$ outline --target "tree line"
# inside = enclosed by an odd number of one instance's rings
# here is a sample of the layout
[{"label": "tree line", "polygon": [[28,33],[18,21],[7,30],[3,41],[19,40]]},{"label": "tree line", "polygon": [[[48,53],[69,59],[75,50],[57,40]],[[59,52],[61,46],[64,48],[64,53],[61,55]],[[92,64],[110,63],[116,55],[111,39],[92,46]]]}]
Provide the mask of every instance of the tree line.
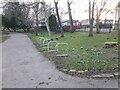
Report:
[{"label": "tree line", "polygon": [[[39,33],[40,29],[39,25],[42,24],[44,29],[46,29],[48,31],[50,39],[51,37],[51,32],[49,31],[61,32],[61,37],[64,37],[64,31],[62,25],[60,15],[61,17],[60,12],[58,6],[58,4],[59,0],[54,0],[54,3],[55,7],[50,7],[52,6],[47,4],[43,1],[41,2],[30,2],[26,3],[22,2],[24,3],[16,2],[7,2],[3,7],[2,22],[3,28],[4,26],[3,31],[6,29],[9,29],[7,30],[11,31],[11,29],[15,31],[18,29],[22,29],[26,32],[27,31],[34,31],[38,36],[38,31]],[[69,11],[70,7],[70,5],[68,9]],[[73,19],[71,18],[70,18],[71,20]],[[73,29],[72,26],[71,29]],[[72,30],[71,30],[72,32],[74,31]],[[71,13],[70,11],[69,13]],[[47,27],[44,27],[45,26]]]},{"label": "tree line", "polygon": [[105,15],[105,21],[107,17],[108,12],[109,13],[113,13],[113,10],[115,10],[115,7],[111,9],[110,6],[116,1],[114,0],[100,0],[100,3],[99,0],[89,0],[89,10],[88,8],[89,14],[89,26],[90,24],[89,36],[92,37],[93,35],[93,23],[95,19],[96,21],[96,33],[99,34],[100,32],[100,27],[99,29],[100,23],[100,18],[104,13]]},{"label": "tree line", "polygon": [[[38,33],[40,30],[41,29],[39,25],[41,24],[47,27],[41,27],[47,30],[49,34],[49,38],[51,38],[51,31],[60,32],[61,32],[61,37],[64,37],[64,32],[61,21],[59,7],[58,9],[59,0],[54,0],[54,6],[49,5],[44,2],[44,0],[40,1],[42,2],[29,2],[25,3],[15,2],[7,2],[3,7],[2,21],[2,25],[4,26],[3,30],[7,29],[6,28],[11,31],[12,28],[15,32],[18,29],[22,29],[26,32],[27,31],[34,31],[38,36]],[[104,13],[108,14],[109,13],[112,11],[108,8],[115,0],[111,0],[109,3],[109,0],[101,0],[101,1],[98,6],[97,4],[99,0],[89,0],[89,4],[88,10],[89,16],[89,22],[90,28],[88,37],[89,36],[93,36],[93,23],[95,19],[96,21],[96,33],[100,33],[99,27],[99,23],[101,15]],[[68,0],[67,1],[68,8],[68,12],[70,23],[70,31],[73,33],[75,31],[73,25],[73,21],[72,16],[71,9],[70,5],[73,3]]]}]

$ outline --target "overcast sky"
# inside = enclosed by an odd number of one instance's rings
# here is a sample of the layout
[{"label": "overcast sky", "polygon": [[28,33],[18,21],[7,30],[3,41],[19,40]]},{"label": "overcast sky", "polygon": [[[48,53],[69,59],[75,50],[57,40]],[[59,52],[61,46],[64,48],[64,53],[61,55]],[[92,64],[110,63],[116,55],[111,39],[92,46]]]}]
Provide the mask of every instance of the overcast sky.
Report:
[{"label": "overcast sky", "polygon": [[[70,0],[68,1],[73,1],[72,5],[71,3],[72,15],[73,19],[77,19],[75,20],[79,19],[77,20],[87,19],[88,17],[88,12],[89,11],[85,12],[84,11],[88,10],[88,1],[90,0]],[[67,0],[59,0],[59,7],[65,8],[63,9],[67,12],[68,11],[67,4]],[[119,1],[120,0],[115,0],[113,4],[109,7],[109,9],[113,9],[115,6]],[[114,18],[113,14],[108,14],[107,17],[109,19],[114,19]],[[66,19],[70,18],[68,16],[68,14],[63,17]],[[53,0],[44,0],[47,2],[53,2]],[[101,18],[104,19],[105,17],[104,16],[106,15],[102,15]],[[98,3],[100,3],[101,0],[96,0],[99,1]],[[109,1],[111,0],[107,0]]]},{"label": "overcast sky", "polygon": [[[90,0],[69,0],[70,2],[73,1],[73,3],[71,5],[73,19],[78,20],[87,19],[88,17],[88,12],[83,12],[86,10],[88,10],[88,1]],[[64,9],[65,13],[66,12],[68,11],[67,4],[67,0],[59,0],[58,6]],[[55,6],[54,5],[53,1],[55,0],[43,0],[47,3],[50,4],[51,2],[51,6]],[[111,5],[112,6],[108,8],[114,8],[115,6],[119,1],[120,0],[115,0],[115,2]],[[114,19],[114,15],[112,14],[108,14],[107,17],[109,19]],[[68,14],[67,14],[62,17],[65,19],[69,19]],[[0,2],[6,1],[4,0],[0,0]],[[104,15],[100,18],[104,19]],[[34,0],[26,0],[29,1],[36,1]],[[26,1],[24,0],[17,0],[20,1]],[[96,0],[99,1],[101,0]],[[109,1],[111,0],[107,0]]]}]

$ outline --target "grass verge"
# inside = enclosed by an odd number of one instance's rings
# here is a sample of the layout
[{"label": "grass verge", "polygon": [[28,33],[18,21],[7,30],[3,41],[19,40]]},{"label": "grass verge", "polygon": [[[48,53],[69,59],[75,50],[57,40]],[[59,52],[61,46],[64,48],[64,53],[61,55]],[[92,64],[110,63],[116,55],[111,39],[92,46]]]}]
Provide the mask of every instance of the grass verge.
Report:
[{"label": "grass verge", "polygon": [[[35,35],[36,34],[30,33],[27,34],[33,42],[39,51],[41,52],[52,61],[54,62],[56,66],[59,70],[72,75],[83,76],[88,76],[93,74],[102,73],[112,73],[118,71],[118,47],[106,48],[104,48],[104,42],[117,42],[118,40],[118,35],[112,34],[94,34],[94,37],[88,37],[88,33],[86,32],[82,32],[68,33],[70,32],[65,33],[65,37],[63,38],[60,37],[60,34],[52,34],[53,39],[54,39],[58,38],[58,42],[63,42],[68,43],[68,47],[69,55],[68,57],[58,57],[54,54],[56,53],[48,52],[44,49],[40,49],[40,47],[38,37],[48,37],[48,36],[47,32],[43,32],[39,33],[39,36],[35,36]],[[85,73],[81,73],[82,70]],[[73,72],[70,72],[71,71]]]}]

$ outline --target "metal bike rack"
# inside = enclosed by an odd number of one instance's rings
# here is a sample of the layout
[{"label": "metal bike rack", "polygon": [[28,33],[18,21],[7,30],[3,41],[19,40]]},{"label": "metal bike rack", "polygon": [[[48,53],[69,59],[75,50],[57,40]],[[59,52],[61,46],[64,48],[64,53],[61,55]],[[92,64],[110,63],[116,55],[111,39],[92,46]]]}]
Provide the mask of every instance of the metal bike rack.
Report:
[{"label": "metal bike rack", "polygon": [[50,41],[50,39],[44,39],[43,42],[43,48],[48,48],[48,44]]},{"label": "metal bike rack", "polygon": [[56,48],[55,47],[58,43],[58,41],[50,41],[48,44],[48,52],[55,51],[56,51]]},{"label": "metal bike rack", "polygon": [[55,48],[57,52],[56,56],[63,57],[68,56],[68,44],[66,43],[58,43],[55,47]]},{"label": "metal bike rack", "polygon": [[38,41],[40,45],[41,48],[43,48],[43,41],[47,38],[45,37],[38,37],[38,40],[40,41]]}]

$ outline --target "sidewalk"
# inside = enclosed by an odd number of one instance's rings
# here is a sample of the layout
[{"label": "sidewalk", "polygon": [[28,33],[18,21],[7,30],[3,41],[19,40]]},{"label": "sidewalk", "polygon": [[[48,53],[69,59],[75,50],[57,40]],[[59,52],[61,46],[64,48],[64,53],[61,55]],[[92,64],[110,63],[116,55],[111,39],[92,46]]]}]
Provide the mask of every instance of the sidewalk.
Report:
[{"label": "sidewalk", "polygon": [[20,33],[11,33],[11,35],[10,39],[9,39],[3,43],[2,44],[2,84],[2,88],[117,88],[118,86],[118,81],[115,79],[91,79],[75,77],[70,76],[58,71],[55,67],[55,65],[51,62],[41,53],[37,51],[35,47],[31,41],[27,36],[27,35]]}]

